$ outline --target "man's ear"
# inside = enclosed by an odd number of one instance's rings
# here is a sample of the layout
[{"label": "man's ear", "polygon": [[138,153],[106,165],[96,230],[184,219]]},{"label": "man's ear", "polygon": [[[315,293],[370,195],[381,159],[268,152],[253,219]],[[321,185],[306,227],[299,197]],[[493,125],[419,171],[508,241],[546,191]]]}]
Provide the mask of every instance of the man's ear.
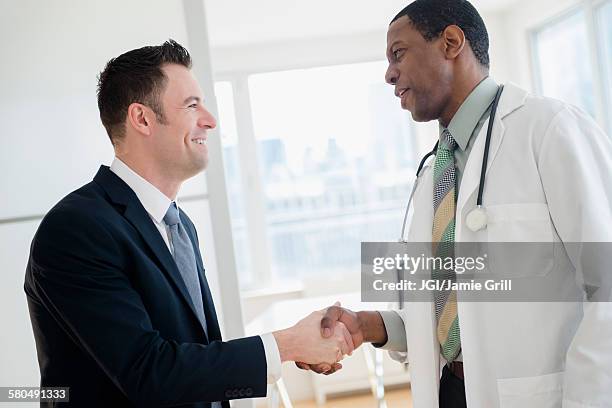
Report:
[{"label": "man's ear", "polygon": [[138,103],[133,103],[129,105],[127,113],[127,121],[126,126],[130,126],[139,133],[148,136],[151,134],[152,116],[152,112],[149,108],[142,104]]},{"label": "man's ear", "polygon": [[464,48],[466,43],[465,35],[462,29],[455,25],[450,25],[442,32],[441,37],[443,42],[444,52],[447,59],[454,59],[458,57]]}]

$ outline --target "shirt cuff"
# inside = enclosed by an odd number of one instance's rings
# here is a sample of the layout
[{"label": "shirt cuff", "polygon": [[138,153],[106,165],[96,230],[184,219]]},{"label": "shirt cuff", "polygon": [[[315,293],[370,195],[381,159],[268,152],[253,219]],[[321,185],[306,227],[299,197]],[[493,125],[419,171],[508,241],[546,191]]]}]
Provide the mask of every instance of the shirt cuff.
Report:
[{"label": "shirt cuff", "polygon": [[397,312],[393,311],[379,311],[384,323],[387,334],[387,342],[383,344],[373,344],[373,346],[379,348],[390,351],[407,352],[407,343],[404,322]]},{"label": "shirt cuff", "polygon": [[281,360],[280,355],[276,341],[272,333],[268,333],[260,336],[263,344],[266,358],[267,368],[267,383],[272,384],[276,383],[281,377]]}]

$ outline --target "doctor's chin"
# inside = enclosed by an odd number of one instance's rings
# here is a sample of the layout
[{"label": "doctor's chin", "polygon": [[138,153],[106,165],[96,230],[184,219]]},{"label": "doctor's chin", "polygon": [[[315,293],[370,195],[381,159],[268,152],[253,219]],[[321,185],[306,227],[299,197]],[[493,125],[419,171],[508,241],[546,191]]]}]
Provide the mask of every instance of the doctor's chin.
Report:
[{"label": "doctor's chin", "polygon": [[486,0],[290,1],[0,0],[0,133],[3,137],[0,152],[0,408],[68,407],[285,408],[612,408],[612,0]]}]

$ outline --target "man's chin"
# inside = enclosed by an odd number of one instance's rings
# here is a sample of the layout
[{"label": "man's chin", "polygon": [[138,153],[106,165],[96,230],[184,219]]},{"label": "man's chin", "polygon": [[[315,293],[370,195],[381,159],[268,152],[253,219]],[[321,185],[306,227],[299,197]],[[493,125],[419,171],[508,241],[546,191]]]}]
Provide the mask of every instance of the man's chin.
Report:
[{"label": "man's chin", "polygon": [[414,110],[409,110],[411,114],[413,121],[418,122],[427,122],[431,120],[423,116],[417,112],[413,111]]},{"label": "man's chin", "polygon": [[208,164],[208,158],[206,157],[193,162],[191,164],[190,168],[185,170],[185,178],[188,179],[194,177],[202,172],[207,168]]},{"label": "man's chin", "polygon": [[409,105],[402,103],[401,105],[402,109],[408,111],[411,115],[413,120],[417,122],[423,122],[425,121],[419,113],[415,108],[414,106]]},{"label": "man's chin", "polygon": [[208,163],[208,157],[206,157],[197,163],[196,162],[195,170],[196,174],[198,174],[202,172],[207,169]]},{"label": "man's chin", "polygon": [[422,123],[425,122],[429,122],[436,119],[435,117],[432,117],[432,115],[421,112],[413,108],[411,109],[407,109],[411,114],[412,119],[416,122]]}]

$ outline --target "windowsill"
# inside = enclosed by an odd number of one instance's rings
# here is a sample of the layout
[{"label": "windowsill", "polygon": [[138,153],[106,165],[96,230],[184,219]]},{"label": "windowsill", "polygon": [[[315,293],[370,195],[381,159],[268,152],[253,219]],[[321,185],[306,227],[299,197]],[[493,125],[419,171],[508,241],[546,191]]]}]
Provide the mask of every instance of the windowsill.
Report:
[{"label": "windowsill", "polygon": [[247,290],[241,292],[241,299],[252,299],[272,296],[281,295],[291,294],[295,294],[303,292],[304,288],[304,284],[300,281],[286,281],[286,282],[275,284],[257,289],[253,289]]}]

